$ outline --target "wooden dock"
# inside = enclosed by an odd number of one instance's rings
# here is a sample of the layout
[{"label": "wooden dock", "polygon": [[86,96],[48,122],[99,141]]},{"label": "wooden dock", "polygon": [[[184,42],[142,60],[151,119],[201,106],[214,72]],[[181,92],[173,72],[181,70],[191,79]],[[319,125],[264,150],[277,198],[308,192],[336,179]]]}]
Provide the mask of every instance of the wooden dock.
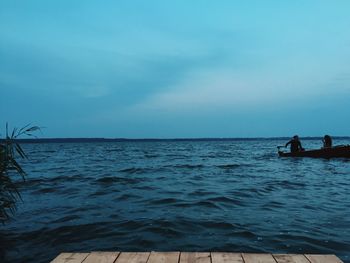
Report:
[{"label": "wooden dock", "polygon": [[264,254],[242,253],[205,252],[126,252],[93,252],[89,253],[62,253],[50,263],[343,263],[339,258],[334,255],[297,254]]}]

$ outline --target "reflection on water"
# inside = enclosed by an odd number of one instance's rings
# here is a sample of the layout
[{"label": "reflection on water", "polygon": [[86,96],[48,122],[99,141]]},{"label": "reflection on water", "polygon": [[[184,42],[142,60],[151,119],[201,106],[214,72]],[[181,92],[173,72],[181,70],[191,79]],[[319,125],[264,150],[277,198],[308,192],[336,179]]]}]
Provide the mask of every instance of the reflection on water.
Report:
[{"label": "reflection on water", "polygon": [[[122,251],[178,250],[185,251],[234,251],[288,253],[330,253],[339,255],[344,261],[349,262],[350,240],[350,198],[350,161],[340,160],[277,158],[276,146],[284,143],[276,140],[259,141],[173,142],[145,142],[58,144],[28,144],[23,146],[31,159],[22,164],[28,173],[28,182],[20,183],[24,202],[20,205],[14,221],[2,227],[0,239],[1,249],[0,258],[5,258],[5,262],[47,262],[63,251],[115,250]],[[319,147],[320,142],[304,141],[303,146],[307,148]]]}]

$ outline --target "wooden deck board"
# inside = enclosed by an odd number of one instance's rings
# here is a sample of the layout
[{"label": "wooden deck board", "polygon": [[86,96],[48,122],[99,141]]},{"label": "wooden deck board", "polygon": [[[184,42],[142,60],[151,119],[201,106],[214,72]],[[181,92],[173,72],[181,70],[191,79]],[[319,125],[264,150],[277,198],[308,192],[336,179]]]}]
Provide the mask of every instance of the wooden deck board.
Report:
[{"label": "wooden deck board", "polygon": [[306,255],[294,254],[274,254],[273,256],[278,263],[310,263],[308,259],[304,256]]},{"label": "wooden deck board", "polygon": [[200,253],[196,252],[192,253],[188,252],[182,252],[180,256],[180,263],[211,263],[210,255],[209,251],[208,253]]},{"label": "wooden deck board", "polygon": [[120,253],[118,252],[91,252],[85,259],[83,262],[86,263],[114,263]]},{"label": "wooden deck board", "polygon": [[117,263],[145,263],[147,262],[150,255],[150,252],[122,252],[119,256],[116,262]]},{"label": "wooden deck board", "polygon": [[151,252],[150,256],[147,263],[178,263],[179,261],[180,252]]},{"label": "wooden deck board", "polygon": [[51,263],[343,263],[339,258],[334,255],[286,254],[237,253],[219,252],[140,252],[92,252],[90,253],[62,253],[55,258]]},{"label": "wooden deck board", "polygon": [[311,255],[307,254],[305,255],[311,263],[343,263],[339,258],[334,255]]},{"label": "wooden deck board", "polygon": [[212,252],[211,255],[212,263],[244,263],[242,256],[240,253],[226,253]]},{"label": "wooden deck board", "polygon": [[53,263],[80,263],[84,261],[84,259],[91,253],[62,253],[52,261],[50,262]]},{"label": "wooden deck board", "polygon": [[245,263],[277,263],[271,254],[257,254],[259,253],[254,254],[246,253],[242,253],[242,257],[243,257]]}]

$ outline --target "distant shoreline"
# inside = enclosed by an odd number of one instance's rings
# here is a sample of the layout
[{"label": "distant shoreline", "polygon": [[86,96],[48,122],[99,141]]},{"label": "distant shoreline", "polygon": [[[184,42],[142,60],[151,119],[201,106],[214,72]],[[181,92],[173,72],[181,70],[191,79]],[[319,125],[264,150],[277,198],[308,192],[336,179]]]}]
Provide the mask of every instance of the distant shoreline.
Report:
[{"label": "distant shoreline", "polygon": [[[107,142],[162,142],[201,141],[249,141],[272,140],[289,140],[291,137],[259,137],[245,138],[240,138],[169,138],[165,139],[153,138],[143,138],[139,139],[121,138],[37,138],[17,139],[16,142],[23,143],[84,143]],[[323,137],[301,137],[301,140],[321,140]],[[350,136],[335,136],[332,138],[336,140],[339,139],[350,139]],[[0,139],[0,143],[4,142],[4,139]]]}]

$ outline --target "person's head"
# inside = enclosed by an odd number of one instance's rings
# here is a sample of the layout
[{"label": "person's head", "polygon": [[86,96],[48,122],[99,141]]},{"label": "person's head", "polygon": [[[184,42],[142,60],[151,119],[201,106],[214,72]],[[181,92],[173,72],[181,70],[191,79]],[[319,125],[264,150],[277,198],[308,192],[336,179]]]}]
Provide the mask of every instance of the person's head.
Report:
[{"label": "person's head", "polygon": [[299,139],[298,135],[294,135],[293,138],[295,140],[299,140]]}]

